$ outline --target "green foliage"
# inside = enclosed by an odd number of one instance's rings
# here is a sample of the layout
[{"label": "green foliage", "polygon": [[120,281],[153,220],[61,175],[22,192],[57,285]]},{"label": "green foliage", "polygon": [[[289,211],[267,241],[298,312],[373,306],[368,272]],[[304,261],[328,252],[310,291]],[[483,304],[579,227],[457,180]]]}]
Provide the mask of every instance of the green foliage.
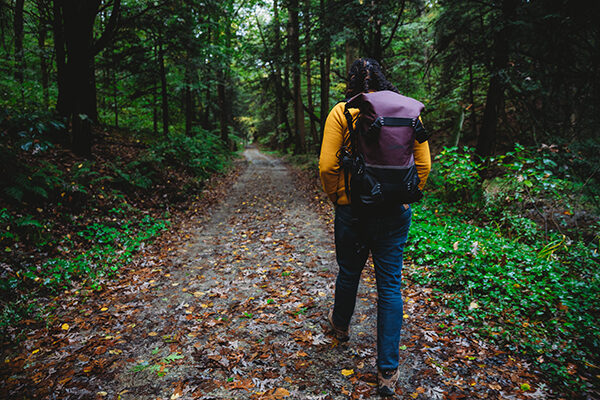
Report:
[{"label": "green foliage", "polygon": [[187,136],[181,133],[171,133],[167,138],[152,145],[149,151],[148,158],[167,167],[175,170],[179,169],[188,171],[200,178],[207,178],[211,173],[223,170],[227,164],[229,151],[223,146],[222,142],[218,136],[205,130],[199,129],[195,135],[191,136]]},{"label": "green foliage", "polygon": [[514,191],[514,200],[521,201],[526,196],[549,197],[554,200],[562,200],[565,194],[574,189],[574,185],[571,181],[559,178],[558,171],[558,164],[548,155],[542,153],[536,154],[530,149],[527,149],[521,145],[517,144],[514,151],[509,152],[496,158],[496,163],[507,170],[504,178],[517,181]]},{"label": "green foliage", "polygon": [[481,192],[479,172],[480,170],[480,165],[474,161],[474,150],[466,146],[461,151],[456,147],[445,148],[436,156],[435,160],[438,161],[437,168],[443,179],[442,192],[444,198],[451,201],[471,201]]},{"label": "green foliage", "polygon": [[588,363],[597,365],[600,352],[600,324],[596,317],[600,300],[600,281],[598,243],[571,242],[555,235],[548,243],[540,241],[530,244],[505,237],[497,227],[480,227],[464,222],[460,210],[433,199],[415,210],[410,242],[407,251],[419,267],[412,274],[419,283],[434,286],[441,301],[453,310],[450,317],[479,328],[481,333],[506,342],[511,348],[523,351],[538,361],[540,367],[550,373],[553,378],[568,384],[573,380],[584,387],[586,383],[566,373],[564,366],[568,361],[585,370]]},{"label": "green foliage", "polygon": [[112,180],[115,184],[141,189],[149,189],[155,183],[153,179],[157,175],[156,170],[160,165],[153,165],[146,160],[142,159],[138,159],[119,167],[118,160],[114,163],[111,163],[110,166],[115,176]]},{"label": "green foliage", "polygon": [[80,238],[77,245],[72,237],[64,237],[59,246],[67,249],[74,249],[70,257],[49,259],[40,265],[29,266],[23,273],[25,277],[39,286],[52,291],[57,291],[68,288],[74,281],[82,280],[92,287],[97,287],[100,278],[112,276],[124,265],[131,261],[132,257],[146,242],[150,241],[169,225],[165,220],[157,220],[148,215],[136,216],[134,208],[114,208],[108,212],[114,222],[95,223],[88,225],[81,225],[76,235]]},{"label": "green foliage", "polygon": [[[471,161],[469,148],[460,153],[454,148],[445,148],[435,159],[439,162],[432,167],[437,173],[428,184],[434,186],[423,204],[416,207],[407,251],[419,267],[411,273],[416,281],[434,287],[437,299],[452,309],[451,317],[461,323],[476,327],[480,333],[505,343],[511,348],[525,353],[567,390],[586,390],[588,383],[579,376],[590,372],[590,365],[598,365],[600,350],[600,324],[597,319],[600,290],[599,255],[600,237],[596,232],[594,241],[575,240],[556,232],[546,231],[535,222],[524,215],[528,208],[545,207],[563,210],[577,207],[577,200],[572,194],[578,186],[552,152],[535,150],[516,145],[515,150],[487,161],[487,167],[499,175],[483,183],[484,198],[474,198],[467,193],[482,191],[478,173],[480,166]],[[580,372],[574,375],[564,367],[571,362]],[[483,220],[491,223],[478,226]]]}]

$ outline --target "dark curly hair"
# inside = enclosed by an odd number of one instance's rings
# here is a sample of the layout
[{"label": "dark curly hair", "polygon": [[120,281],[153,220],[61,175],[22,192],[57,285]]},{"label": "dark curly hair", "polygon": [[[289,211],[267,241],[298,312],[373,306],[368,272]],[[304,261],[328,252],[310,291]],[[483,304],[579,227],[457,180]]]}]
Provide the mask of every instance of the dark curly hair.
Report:
[{"label": "dark curly hair", "polygon": [[359,93],[366,92],[373,90],[377,91],[382,90],[388,90],[399,93],[398,89],[393,84],[388,81],[382,71],[382,68],[376,60],[369,58],[359,58],[352,63],[348,76],[347,83],[346,97],[350,98]]}]

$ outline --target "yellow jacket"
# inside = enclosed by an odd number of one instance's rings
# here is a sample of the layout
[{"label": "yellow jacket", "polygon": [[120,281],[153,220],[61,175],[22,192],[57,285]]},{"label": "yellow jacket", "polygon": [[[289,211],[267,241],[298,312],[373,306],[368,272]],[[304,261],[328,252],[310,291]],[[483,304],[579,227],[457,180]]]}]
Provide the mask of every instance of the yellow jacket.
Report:
[{"label": "yellow jacket", "polygon": [[[331,201],[339,205],[348,205],[350,202],[346,195],[345,190],[344,172],[339,163],[337,155],[340,149],[344,143],[349,144],[349,132],[346,118],[344,114],[344,109],[345,103],[339,102],[331,111],[327,118],[325,125],[319,163],[320,178],[324,189]],[[422,190],[426,182],[431,166],[431,160],[428,142],[419,143],[415,140],[414,151],[415,164],[420,181],[419,188]],[[353,119],[359,111],[358,109],[350,109]]]}]

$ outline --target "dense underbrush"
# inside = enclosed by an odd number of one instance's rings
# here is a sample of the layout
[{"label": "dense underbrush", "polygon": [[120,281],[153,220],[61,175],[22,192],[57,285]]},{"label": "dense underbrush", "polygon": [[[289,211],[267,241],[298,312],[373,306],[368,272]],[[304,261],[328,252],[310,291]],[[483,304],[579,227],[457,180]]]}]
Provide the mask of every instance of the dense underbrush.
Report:
[{"label": "dense underbrush", "polygon": [[600,264],[598,226],[598,197],[595,187],[583,188],[583,184],[596,186],[594,177],[583,183],[571,171],[575,162],[565,163],[563,151],[554,148],[528,149],[518,145],[514,150],[482,164],[475,162],[471,149],[446,148],[438,155],[428,186],[428,195],[421,204],[416,205],[407,252],[415,266],[411,271],[411,277],[421,284],[428,285],[447,308],[439,313],[455,323],[448,325],[448,329],[459,329],[463,326],[475,327],[481,335],[504,343],[508,348],[524,353],[564,391],[581,394],[592,386],[597,386],[600,348]]},{"label": "dense underbrush", "polygon": [[10,115],[4,111],[0,119],[0,161],[3,173],[0,177],[0,333],[7,334],[21,318],[33,318],[43,310],[43,299],[55,296],[73,286],[92,290],[101,288],[103,283],[131,261],[134,255],[152,241],[169,226],[173,208],[185,207],[186,201],[197,196],[208,176],[227,167],[231,152],[223,146],[217,135],[198,129],[192,137],[174,133],[165,138],[128,132],[96,131],[92,157],[86,160],[75,156],[63,146],[69,139],[65,136],[63,123],[47,115]]}]

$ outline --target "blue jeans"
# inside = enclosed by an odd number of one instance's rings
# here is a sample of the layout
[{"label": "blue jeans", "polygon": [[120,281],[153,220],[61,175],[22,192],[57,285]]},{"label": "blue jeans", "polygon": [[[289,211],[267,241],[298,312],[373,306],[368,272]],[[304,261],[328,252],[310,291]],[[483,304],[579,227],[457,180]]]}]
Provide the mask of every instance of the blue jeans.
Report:
[{"label": "blue jeans", "polygon": [[333,321],[336,326],[344,329],[348,327],[355,308],[356,297],[361,274],[370,250],[374,262],[378,295],[377,304],[377,365],[380,370],[397,369],[399,361],[399,343],[403,317],[403,305],[401,291],[401,278],[403,249],[406,243],[412,215],[411,208],[406,209],[401,203],[386,210],[359,218],[354,217],[350,206],[337,206],[335,216],[335,235],[336,253],[339,270],[336,283]]}]

